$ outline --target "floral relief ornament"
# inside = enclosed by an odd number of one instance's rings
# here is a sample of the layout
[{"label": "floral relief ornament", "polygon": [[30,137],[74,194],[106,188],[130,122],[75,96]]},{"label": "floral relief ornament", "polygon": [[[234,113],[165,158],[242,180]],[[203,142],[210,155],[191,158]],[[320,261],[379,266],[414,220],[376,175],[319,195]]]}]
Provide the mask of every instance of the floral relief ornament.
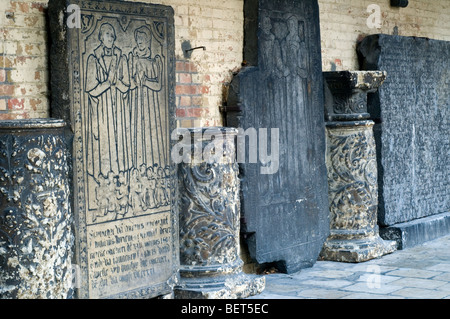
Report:
[{"label": "floral relief ornament", "polygon": [[65,142],[59,137],[44,134],[31,139],[21,138],[9,134],[0,137],[1,152],[0,159],[0,298],[67,298],[72,292],[70,249],[73,243],[73,237],[71,231],[71,213],[68,198],[67,176],[68,170],[65,147]]}]

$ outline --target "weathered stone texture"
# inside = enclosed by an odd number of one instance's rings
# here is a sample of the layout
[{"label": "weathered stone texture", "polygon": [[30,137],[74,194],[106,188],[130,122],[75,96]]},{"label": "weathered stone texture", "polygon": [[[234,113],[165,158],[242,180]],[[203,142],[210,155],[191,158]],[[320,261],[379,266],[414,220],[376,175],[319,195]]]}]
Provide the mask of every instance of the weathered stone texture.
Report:
[{"label": "weathered stone texture", "polygon": [[[52,113],[68,121],[72,140],[71,149],[73,160],[73,201],[76,234],[75,249],[75,262],[79,268],[77,298],[146,298],[170,293],[177,279],[178,259],[178,243],[176,167],[170,160],[170,150],[173,143],[170,139],[170,133],[175,127],[175,67],[173,10],[168,6],[112,1],[54,0],[49,3],[50,28],[52,37],[51,60]],[[70,4],[78,5],[80,16],[80,27],[68,27],[65,12]]]},{"label": "weathered stone texture", "polygon": [[368,108],[371,116],[376,122],[374,129],[377,147],[379,194],[379,222],[384,226],[404,222],[439,213],[447,212],[450,207],[450,163],[448,150],[450,149],[450,126],[448,121],[450,106],[450,42],[440,41],[423,38],[405,37],[380,34],[366,37],[359,45],[358,49],[363,69],[387,71],[387,78],[376,94],[370,95]]},{"label": "weathered stone texture", "polygon": [[327,122],[327,160],[329,195],[330,223],[330,234],[325,243],[321,253],[322,259],[346,262],[360,262],[379,257],[395,250],[395,242],[384,242],[379,235],[377,220],[378,190],[377,185],[377,175],[375,142],[372,129],[374,122],[370,120],[359,121]]},{"label": "weathered stone texture", "polygon": [[64,122],[59,120],[16,120],[0,122],[0,298],[25,299],[62,299],[72,297],[73,292],[72,279],[72,266],[71,262],[73,241],[72,222],[72,214],[69,199],[68,155],[64,133]]},{"label": "weathered stone texture", "polygon": [[[235,146],[237,130],[230,128],[221,128],[216,127],[191,129],[188,134],[184,134],[186,146],[188,153],[188,161],[178,164],[180,199],[180,215],[179,219],[180,231],[180,285],[175,291],[175,298],[200,298],[213,299],[244,298],[261,292],[264,288],[265,278],[260,276],[247,275],[242,272],[243,262],[239,257],[240,246],[240,201],[238,171]],[[203,159],[195,155],[198,149]],[[210,141],[213,135],[215,140]]]},{"label": "weathered stone texture", "polygon": [[[242,208],[250,255],[259,263],[277,262],[282,271],[293,272],[314,264],[329,230],[328,217],[326,169],[324,160],[325,152],[323,97],[318,11],[317,1],[262,1],[254,1],[247,7],[249,20],[246,26],[246,44],[250,46],[248,50],[244,50],[249,66],[241,70],[232,81],[227,102],[227,125],[240,127],[244,130],[253,129],[261,133],[260,128],[267,128],[267,146],[277,143],[274,129],[279,131],[279,159],[267,162],[251,163],[248,157],[241,166],[242,198]],[[277,171],[267,174],[262,171],[279,164]],[[258,51],[250,55],[252,48]],[[262,148],[260,144],[259,156]]]}]

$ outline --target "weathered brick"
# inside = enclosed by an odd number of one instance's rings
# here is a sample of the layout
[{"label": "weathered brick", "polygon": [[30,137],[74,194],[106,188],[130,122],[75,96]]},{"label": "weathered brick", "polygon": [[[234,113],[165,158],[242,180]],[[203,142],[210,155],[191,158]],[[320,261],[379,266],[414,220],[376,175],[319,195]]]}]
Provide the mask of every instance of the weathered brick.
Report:
[{"label": "weathered brick", "polygon": [[189,128],[194,127],[194,121],[190,119],[184,119],[179,121],[179,127],[185,128]]},{"label": "weathered brick", "polygon": [[192,75],[189,73],[180,73],[178,74],[179,78],[179,83],[185,84],[193,82],[192,81]]},{"label": "weathered brick", "polygon": [[[399,35],[406,36],[419,36],[448,41],[450,40],[450,28],[442,25],[449,19],[442,19],[442,13],[449,10],[449,0],[435,0],[431,6],[427,0],[414,0],[407,8],[396,9],[391,7],[382,0],[363,1],[353,0],[319,0],[322,50],[322,69],[326,71],[336,68],[337,70],[348,69],[359,69],[355,46],[356,41],[365,35],[380,33],[392,34],[393,27],[397,27]],[[369,26],[366,21],[373,12],[367,12],[368,5],[378,5],[380,9],[380,28]],[[336,64],[336,60],[341,60],[341,65]]]},{"label": "weathered brick", "polygon": [[209,110],[206,108],[187,108],[186,111],[186,117],[192,117],[201,118],[209,114]]},{"label": "weathered brick", "polygon": [[197,89],[197,93],[202,94],[208,94],[210,92],[210,88],[212,87],[205,85],[201,85],[203,86],[198,86]]},{"label": "weathered brick", "polygon": [[22,13],[29,13],[30,9],[30,3],[22,1],[17,1],[11,0],[13,1],[10,1],[11,6],[11,10],[15,12]]},{"label": "weathered brick", "polygon": [[176,61],[176,72],[183,72],[187,71],[188,67],[188,63],[184,61]]},{"label": "weathered brick", "polygon": [[30,98],[28,101],[30,107],[33,111],[37,111],[41,109],[41,108],[44,104],[45,103],[42,98]]},{"label": "weathered brick", "polygon": [[203,97],[201,95],[199,96],[192,96],[191,99],[191,105],[194,106],[202,106],[203,102],[202,104]]},{"label": "weathered brick", "polygon": [[6,113],[0,113],[0,120],[10,120],[25,119],[30,118],[29,113],[27,112],[10,112]]},{"label": "weathered brick", "polygon": [[13,95],[14,91],[14,85],[8,84],[0,84],[0,96],[9,96]]},{"label": "weathered brick", "polygon": [[7,81],[6,80],[6,73],[5,69],[0,69],[0,83],[3,82]]},{"label": "weathered brick", "polygon": [[0,67],[7,68],[11,68],[15,66],[16,64],[16,60],[15,56],[0,56]]},{"label": "weathered brick", "polygon": [[43,13],[45,9],[46,7],[47,9],[47,4],[45,3],[38,3],[35,2],[31,3],[31,12],[37,13],[38,12]]},{"label": "weathered brick", "polygon": [[185,117],[186,115],[186,111],[185,109],[177,108],[176,113],[176,117]]},{"label": "weathered brick", "polygon": [[48,91],[47,89],[47,85],[44,83],[39,82],[35,83],[16,83],[15,87],[14,96],[24,96],[26,95],[31,96],[46,95]]},{"label": "weathered brick", "polygon": [[[223,84],[231,80],[232,73],[241,67],[243,40],[243,0],[212,1],[206,0],[155,0],[150,2],[173,6],[175,12],[176,62],[177,82],[177,105],[186,104],[190,98],[191,107],[197,108],[201,106],[209,111],[201,113],[202,119],[195,122],[206,125],[222,123],[218,108],[223,102]],[[393,9],[383,0],[364,1],[352,0],[319,0],[323,69],[328,70],[333,67],[344,69],[358,69],[358,64],[354,45],[360,36],[375,33],[392,33],[393,26],[397,26],[400,35],[421,36],[450,41],[450,21],[442,14],[450,9],[449,0],[435,0],[431,6],[426,0],[414,0],[407,8]],[[5,41],[0,41],[0,83],[11,82],[15,88],[11,98],[22,99],[25,95],[24,112],[14,111],[15,116],[42,116],[48,113],[48,102],[46,96],[48,89],[47,34],[45,24],[45,10],[48,5],[48,0],[0,0],[0,8],[14,13],[15,21],[4,18],[0,21],[0,37]],[[370,13],[366,11],[368,4],[378,4],[382,12],[382,27],[371,29],[367,27],[366,20]],[[181,43],[185,40],[190,40],[192,46],[201,45],[206,46],[206,52],[195,52],[188,61],[184,59]],[[178,121],[179,125],[190,123],[192,127],[194,122],[189,120],[185,122]],[[180,118],[187,116],[185,112],[176,115]],[[191,83],[188,76],[182,73],[190,73]],[[191,111],[190,115],[194,115],[199,112]],[[37,103],[37,99],[42,99],[41,103]]]},{"label": "weathered brick", "polygon": [[192,100],[191,96],[181,96],[179,101],[179,105],[177,106],[182,107],[190,106],[192,105],[191,98]]},{"label": "weathered brick", "polygon": [[7,101],[4,99],[0,99],[0,111],[6,111],[7,109]]},{"label": "weathered brick", "polygon": [[197,87],[193,85],[176,85],[175,91],[177,95],[182,95],[182,94],[186,95],[195,94],[197,93]]},{"label": "weathered brick", "polygon": [[8,100],[8,109],[11,110],[23,110],[24,108],[24,104],[25,100],[23,99],[13,98]]}]

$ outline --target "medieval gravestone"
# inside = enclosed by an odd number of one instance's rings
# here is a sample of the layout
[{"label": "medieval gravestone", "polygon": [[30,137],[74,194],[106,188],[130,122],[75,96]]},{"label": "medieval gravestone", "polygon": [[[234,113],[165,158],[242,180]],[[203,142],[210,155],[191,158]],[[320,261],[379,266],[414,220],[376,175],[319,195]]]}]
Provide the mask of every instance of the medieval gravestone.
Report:
[{"label": "medieval gravestone", "polygon": [[178,244],[176,208],[176,171],[170,160],[170,133],[174,126],[174,28],[172,7],[118,1],[50,0],[49,5],[51,44],[51,69],[52,115],[67,120],[70,124],[72,159],[73,207],[75,222],[75,279],[78,298],[129,298],[152,297],[170,293],[177,278],[178,258]]},{"label": "medieval gravestone", "polygon": [[[250,254],[258,263],[276,263],[280,270],[290,273],[314,264],[329,233],[329,221],[325,156],[325,140],[322,69],[320,48],[319,13],[317,1],[255,0],[245,2],[245,35],[244,58],[248,64],[234,78],[230,86],[227,104],[225,108],[227,125],[240,127],[245,133],[258,132],[259,164],[251,162],[249,146],[251,138],[246,138],[246,145],[242,146],[242,138],[237,147],[245,147],[248,156],[241,164],[242,205],[243,229],[246,233]],[[266,162],[261,158],[263,145],[267,131],[267,153],[274,152],[277,141],[279,148],[279,157]]]},{"label": "medieval gravestone", "polygon": [[[450,140],[449,112],[450,108],[450,42],[421,38],[379,34],[366,37],[357,47],[362,69],[387,71],[387,78],[377,92],[369,96],[367,109],[376,123],[374,130],[377,147],[379,202],[379,223],[383,226],[391,226],[426,217],[431,218],[436,214],[448,212],[450,207],[450,162],[449,158]],[[447,213],[446,222],[438,221],[433,229],[418,231],[416,236],[430,236],[425,233],[438,233],[440,226],[450,230],[450,219]],[[421,239],[411,237],[409,240],[416,241]],[[414,228],[421,229],[417,223]]]}]

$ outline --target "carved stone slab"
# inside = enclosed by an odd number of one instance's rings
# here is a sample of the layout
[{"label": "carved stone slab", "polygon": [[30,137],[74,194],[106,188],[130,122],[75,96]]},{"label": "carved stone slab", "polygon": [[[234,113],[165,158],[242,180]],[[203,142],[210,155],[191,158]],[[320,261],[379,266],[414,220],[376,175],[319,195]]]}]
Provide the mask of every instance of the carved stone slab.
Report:
[{"label": "carved stone slab", "polygon": [[384,35],[373,35],[365,38],[358,47],[362,69],[387,71],[387,79],[377,92],[368,98],[368,110],[376,124],[374,130],[377,148],[379,199],[379,222],[385,226],[405,222],[439,213],[448,212],[450,207],[450,189],[449,185],[450,159],[448,151],[450,147],[450,126],[448,121],[450,114],[450,42],[421,38]]},{"label": "carved stone slab", "polygon": [[175,127],[174,112],[174,43],[173,10],[166,6],[116,1],[55,1],[49,3],[50,28],[52,41],[51,62],[52,111],[54,115],[68,120],[73,138],[72,152],[73,160],[73,202],[76,225],[76,250],[75,261],[78,266],[78,298],[150,297],[170,293],[175,280],[178,263],[178,244],[176,208],[176,168],[170,161],[170,132]]},{"label": "carved stone slab", "polygon": [[[323,102],[323,84],[321,64],[318,5],[316,0],[298,1],[269,1],[263,0],[246,3],[246,48],[244,52],[249,65],[238,73],[231,84],[227,108],[227,125],[237,126],[244,130],[266,128],[269,132],[273,127],[279,130],[279,168],[274,174],[263,174],[260,167],[270,167],[273,163],[252,163],[248,160],[241,165],[242,195],[242,212],[245,222],[250,254],[259,263],[277,262],[280,269],[287,272],[293,272],[314,265],[329,231],[326,170],[325,161],[325,136]],[[269,146],[274,135],[270,135],[267,140]]]}]

